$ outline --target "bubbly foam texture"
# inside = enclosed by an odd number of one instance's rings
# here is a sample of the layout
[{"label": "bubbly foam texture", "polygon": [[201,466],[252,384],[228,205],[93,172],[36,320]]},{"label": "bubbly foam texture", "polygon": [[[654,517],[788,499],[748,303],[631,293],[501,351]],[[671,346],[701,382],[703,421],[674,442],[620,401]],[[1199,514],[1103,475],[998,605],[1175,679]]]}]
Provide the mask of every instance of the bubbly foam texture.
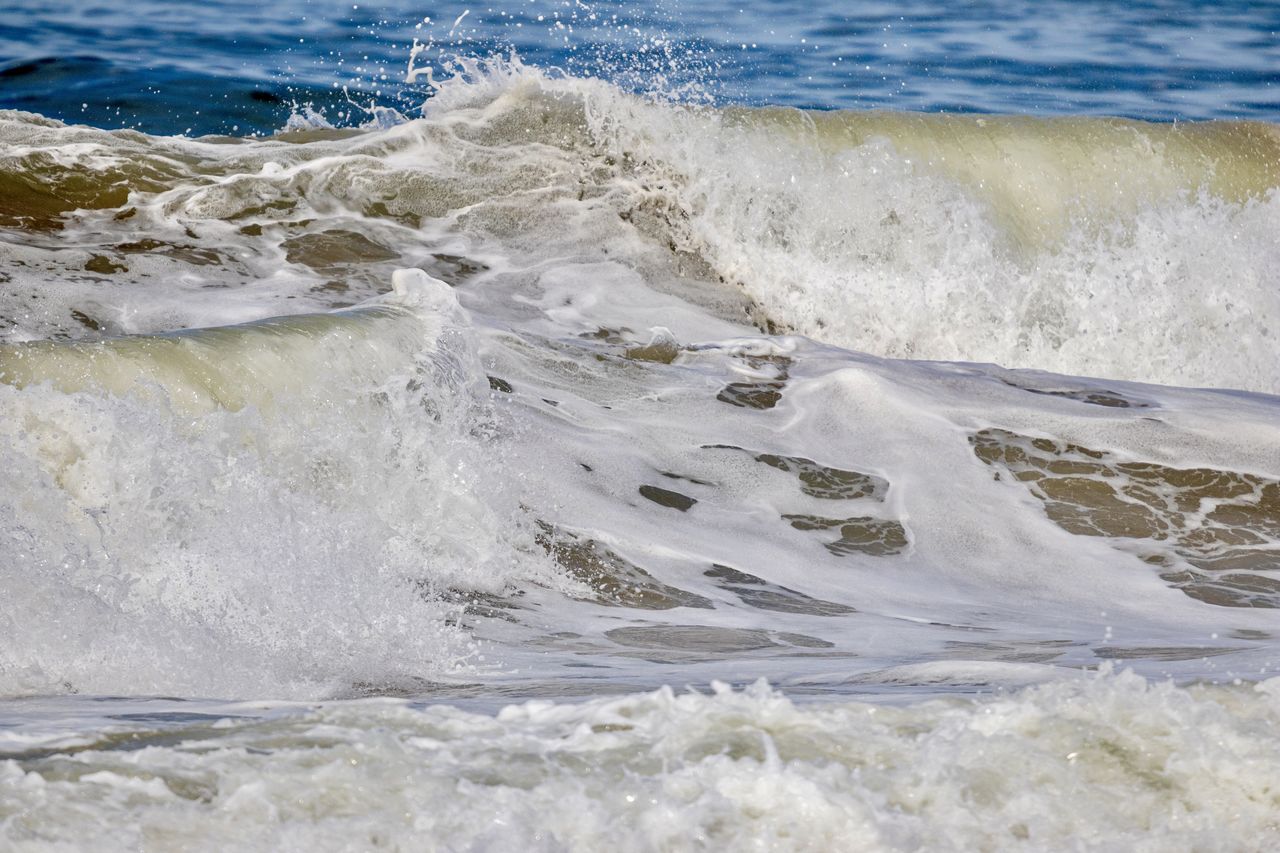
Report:
[{"label": "bubbly foam texture", "polygon": [[91,842],[105,849],[200,849],[293,850],[447,843],[450,849],[478,850],[519,845],[542,850],[643,850],[764,845],[781,851],[851,846],[869,850],[1046,848],[1183,850],[1264,848],[1278,842],[1280,685],[1274,679],[1254,686],[1183,689],[1110,673],[972,701],[934,701],[903,707],[845,702],[798,706],[760,683],[739,693],[719,684],[709,695],[660,691],[574,705],[537,702],[507,707],[492,717],[439,706],[421,709],[386,700],[300,710],[188,706],[206,716],[140,736],[156,745],[123,751],[108,738],[69,754],[44,755],[35,744],[0,766],[7,793],[0,810],[8,838],[20,850]]},{"label": "bubbly foam texture", "polygon": [[[537,647],[592,656],[618,674],[635,669],[618,658],[670,664],[711,677],[728,661],[745,673],[807,673],[815,684],[857,685],[877,667],[922,660],[1083,665],[1121,657],[1155,672],[1266,674],[1276,547],[1268,482],[1274,481],[1275,401],[1111,383],[1105,388],[1062,377],[861,359],[798,339],[755,339],[683,345],[670,363],[638,357],[624,343],[579,343],[540,353],[508,341],[492,351],[492,368],[512,389],[506,399],[535,412],[528,437],[541,462],[530,472],[556,494],[556,505],[530,505],[565,533],[548,548],[566,570],[593,586],[601,602],[644,610],[627,629],[564,611]],[[1048,458],[1040,485],[1098,528],[1066,525],[1023,487],[1025,461],[995,469],[973,444],[997,423],[1007,436],[1034,431],[1038,447],[1107,447],[1109,452],[1084,460]],[[1197,546],[1194,578],[1147,558]],[[1236,597],[1210,593],[1217,583],[1238,586]],[[905,683],[934,676],[902,670]],[[1015,674],[1011,670],[984,675],[998,682]],[[1129,517],[1150,519],[1148,525],[1123,526]],[[517,654],[520,668],[541,666]],[[1210,484],[1198,492],[1187,476]]]},{"label": "bubbly foam texture", "polygon": [[[1166,127],[1134,123],[694,109],[496,59],[437,83],[422,120],[355,131],[297,123],[274,139],[166,139],[64,126],[22,113],[0,115],[0,340],[0,635],[0,828],[19,847],[325,849],[446,844],[453,850],[743,847],[1200,849],[1263,846],[1276,834],[1276,608],[1280,603],[1280,397],[1135,384],[1120,377],[1276,391],[1280,380],[1268,356],[1277,307],[1275,130],[1259,123]],[[390,700],[281,704],[376,693],[493,705],[494,697],[595,697],[581,705],[534,702],[489,714]],[[731,677],[825,700],[799,706],[763,685],[699,696],[641,690]],[[102,698],[111,696],[266,697],[267,703]]]},{"label": "bubbly foam texture", "polygon": [[[1252,562],[1230,577],[1235,599],[1183,596],[1195,586],[1143,558],[1170,551],[1159,525],[1128,535],[1084,536],[1047,514],[1043,501],[975,454],[971,438],[989,430],[1107,453],[1112,475],[1128,462],[1277,482],[1275,398],[1157,388],[968,365],[892,362],[798,337],[760,336],[781,323],[870,352],[979,358],[1180,381],[1173,371],[1203,371],[1204,381],[1269,389],[1274,365],[1258,363],[1271,305],[1272,130],[1257,124],[1178,129],[1119,122],[828,116],[680,107],[496,59],[439,84],[422,120],[371,131],[297,130],[266,140],[158,140],[5,114],[0,133],[37,189],[5,215],[45,210],[68,173],[92,190],[143,155],[162,163],[99,206],[76,196],[40,222],[9,231],[16,256],[0,306],[9,343],[0,348],[6,463],[29,487],[4,495],[6,565],[21,568],[7,616],[21,642],[6,650],[4,693],[116,691],[281,696],[403,689],[448,675],[482,641],[517,679],[565,684],[592,668],[622,684],[720,676],[728,660],[743,677],[796,675],[832,689],[857,689],[879,671],[933,683],[927,664],[968,662],[1003,684],[1023,665],[1076,667],[1125,658],[1145,673],[1215,678],[1269,673],[1276,537],[1268,519],[1242,518]],[[68,599],[95,616],[28,626],[24,613],[58,613]],[[1164,269],[1135,247],[1148,238],[1185,254]],[[1230,335],[1182,315],[1222,309],[1234,319]],[[1086,314],[1120,324],[1103,335],[1063,331]],[[1240,303],[1201,299],[1238,272]],[[1098,308],[1140,293],[1143,313]]]},{"label": "bubbly foam texture", "polygon": [[[64,128],[10,114],[3,131],[12,152],[3,173],[29,187],[8,203],[7,221],[52,229],[74,209],[134,210],[122,227],[174,232],[175,220],[189,226],[170,243],[141,253],[127,248],[54,262],[154,272],[205,251],[204,285],[229,277],[243,290],[244,271],[277,284],[262,296],[305,293],[313,305],[375,293],[412,228],[444,235],[453,223],[471,235],[487,232],[509,250],[565,249],[564,233],[545,240],[538,210],[569,223],[579,252],[618,215],[642,235],[676,250],[683,272],[740,285],[770,321],[819,339],[882,356],[974,361],[1174,384],[1280,390],[1271,350],[1280,309],[1275,231],[1278,136],[1269,124],[1241,123],[1166,126],[1107,119],[1026,119],[688,108],[629,95],[600,81],[547,76],[514,60],[468,61],[434,92],[421,122],[351,138],[330,130],[303,145],[262,142],[229,146]],[[75,214],[70,222],[81,236],[121,230],[108,217]],[[151,323],[125,320],[124,332],[193,324],[170,311]]]},{"label": "bubbly foam texture", "polygon": [[483,379],[454,298],[444,284],[412,270],[397,277],[394,294],[351,311],[280,319],[244,326],[91,343],[13,344],[1,350],[0,395],[9,414],[0,426],[0,459],[25,488],[5,491],[0,510],[7,532],[4,561],[14,569],[0,616],[11,641],[0,656],[0,690],[9,695],[52,692],[316,695],[355,690],[406,690],[476,662],[473,640],[454,626],[460,607],[440,600],[449,589],[501,592],[514,577],[537,577],[542,565],[521,526],[513,491],[493,476],[505,452],[477,394]]},{"label": "bubbly foam texture", "polygon": [[587,107],[611,153],[635,166],[628,207],[654,220],[679,247],[703,257],[723,278],[741,285],[774,321],[808,335],[881,356],[995,362],[1003,365],[1176,384],[1224,386],[1276,392],[1280,384],[1269,355],[1280,304],[1274,231],[1278,216],[1276,131],[1268,125],[1222,125],[1189,130],[1107,120],[1002,119],[693,111],[608,105],[594,109]]}]

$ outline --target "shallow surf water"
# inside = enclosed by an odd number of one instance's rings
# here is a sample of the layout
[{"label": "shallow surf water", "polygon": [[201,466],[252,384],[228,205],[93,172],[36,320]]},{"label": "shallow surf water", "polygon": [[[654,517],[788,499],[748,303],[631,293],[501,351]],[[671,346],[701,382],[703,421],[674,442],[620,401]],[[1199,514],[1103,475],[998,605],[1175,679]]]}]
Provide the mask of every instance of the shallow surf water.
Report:
[{"label": "shallow surf water", "polygon": [[[414,81],[374,112],[284,108],[274,135],[163,136],[145,117],[182,108],[179,93],[139,106],[140,131],[72,124],[27,111],[0,111],[0,630],[0,833],[16,849],[599,849],[1266,849],[1280,836],[1280,396],[1275,330],[1280,320],[1280,137],[1257,51],[1230,52],[1271,32],[1267,11],[1199,23],[1198,61],[1219,67],[1174,100],[1144,99],[1153,69],[1057,78],[1053,109],[1018,116],[1018,81],[1036,66],[999,38],[969,46],[1012,64],[999,79],[946,76],[967,114],[853,109],[839,74],[806,89],[800,72],[834,62],[807,41],[840,15],[822,10],[772,34],[773,50],[795,34],[797,72],[723,59],[734,29],[714,30],[700,12],[603,20],[588,7],[495,23],[496,12],[395,18],[342,38],[409,67]],[[559,45],[568,25],[658,52],[680,72],[646,87],[597,42],[576,72]],[[908,39],[953,57],[974,22],[959,12],[936,32],[900,18]],[[231,94],[267,75],[230,70],[225,33],[209,39],[205,68]],[[1116,37],[1190,46],[1171,22],[1135,20]],[[56,15],[16,21],[57,49]],[[134,72],[112,49],[107,17],[100,59]],[[293,78],[300,91],[325,79],[315,68]],[[500,29],[518,50],[486,54]],[[1033,31],[1056,17],[1014,16]],[[408,31],[428,45],[409,60]]]}]

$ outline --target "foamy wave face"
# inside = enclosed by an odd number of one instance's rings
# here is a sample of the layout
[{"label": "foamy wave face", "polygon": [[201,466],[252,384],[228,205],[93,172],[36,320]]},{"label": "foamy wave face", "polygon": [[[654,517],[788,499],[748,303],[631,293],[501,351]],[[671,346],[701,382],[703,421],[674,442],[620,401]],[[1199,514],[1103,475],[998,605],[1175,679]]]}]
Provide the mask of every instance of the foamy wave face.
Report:
[{"label": "foamy wave face", "polygon": [[[6,615],[23,641],[8,651],[9,692],[84,690],[252,695],[411,689],[466,658],[472,638],[489,641],[524,683],[562,684],[590,669],[630,685],[719,676],[729,661],[742,676],[801,677],[840,691],[923,675],[911,666],[956,660],[1077,667],[1124,657],[1146,672],[1205,678],[1267,675],[1276,605],[1275,401],[1267,396],[1192,392],[957,364],[893,362],[802,338],[757,334],[784,324],[873,352],[1054,364],[1063,370],[1162,377],[1269,388],[1275,374],[1250,336],[1270,310],[1271,130],[1249,124],[1175,130],[1131,123],[828,117],[688,108],[635,97],[609,85],[493,61],[441,84],[421,120],[377,131],[313,129],[264,140],[158,140],[6,115],[0,129],[27,181],[4,210],[15,260],[0,305],[7,328],[0,369],[10,410],[2,453],[23,484],[3,504],[16,596]],[[453,297],[406,313],[379,296],[403,267],[447,281]],[[56,614],[73,599],[76,631],[52,616],[27,629],[25,613]],[[260,669],[184,666],[189,659],[267,661]],[[1224,276],[1233,276],[1245,302],[1212,301]],[[450,609],[454,589],[493,596]],[[1171,264],[1153,266],[1145,245],[1165,245]],[[154,453],[128,453],[140,436]],[[1224,233],[1250,244],[1229,252]]]},{"label": "foamy wave face", "polygon": [[[592,171],[587,193],[600,193],[643,234],[689,256],[686,270],[740,284],[772,322],[822,340],[883,356],[971,361],[1164,383],[1278,391],[1273,330],[1280,317],[1280,258],[1272,238],[1279,217],[1280,137],[1269,125],[1241,123],[1165,126],[1109,119],[1023,119],[691,109],[643,101],[587,80],[548,80],[531,71],[500,64],[469,68],[427,103],[428,116],[441,119],[460,107],[482,104],[485,124],[500,131],[511,123],[537,138],[574,151],[586,146]],[[562,136],[529,125],[539,112]],[[588,140],[577,139],[579,120],[590,132]]]},{"label": "foamy wave face", "polygon": [[138,750],[113,749],[110,741],[84,743],[73,755],[43,752],[35,741],[0,766],[8,794],[0,814],[14,842],[106,843],[106,849],[132,849],[141,843],[184,849],[231,845],[248,850],[344,849],[352,845],[415,846],[439,838],[460,849],[644,850],[760,846],[781,850],[853,848],[870,850],[1051,848],[1184,850],[1270,847],[1279,840],[1275,817],[1280,780],[1280,685],[1274,680],[1243,688],[1181,689],[1124,674],[1062,682],[974,702],[927,702],[904,708],[844,702],[797,706],[760,683],[740,693],[718,684],[711,696],[660,691],[566,706],[543,702],[507,707],[493,717],[437,706],[417,710],[398,702],[350,703],[301,713],[232,706],[202,708],[204,718],[134,738],[156,738],[156,745]]},{"label": "foamy wave face", "polygon": [[883,356],[993,362],[1003,365],[1174,384],[1280,390],[1273,354],[1280,311],[1280,260],[1273,237],[1280,214],[1277,133],[1269,125],[1221,125],[1182,129],[1109,120],[1036,120],[690,111],[615,102],[589,112],[608,153],[624,164],[625,211],[675,246],[705,259],[722,278],[740,284],[774,322],[822,340]]},{"label": "foamy wave face", "polygon": [[[10,117],[5,136],[26,146],[5,168],[18,187],[5,220],[45,229],[69,228],[91,252],[39,244],[24,248],[27,263],[79,266],[103,281],[126,274],[176,277],[189,285],[188,307],[103,305],[87,292],[74,305],[38,304],[38,311],[78,311],[81,324],[131,332],[191,324],[192,299],[225,322],[252,318],[250,306],[304,293],[314,306],[367,297],[405,259],[442,269],[420,246],[433,242],[535,268],[539,259],[600,252],[639,269],[672,268],[679,280],[728,281],[754,300],[757,320],[880,356],[972,361],[1172,384],[1280,391],[1272,350],[1280,308],[1279,258],[1273,237],[1280,212],[1277,132],[1257,122],[1167,126],[1104,119],[1051,120],[701,109],[642,99],[599,81],[547,76],[516,61],[463,62],[425,105],[426,119],[380,133],[307,132],[302,146],[268,142],[228,146],[171,140],[151,142]],[[205,287],[230,280],[236,293],[211,302]],[[145,241],[117,236],[143,227],[157,236]],[[49,317],[50,327],[77,334],[77,324]],[[263,283],[246,290],[246,273]]]},{"label": "foamy wave face", "polygon": [[98,344],[19,345],[0,350],[0,361],[23,368],[22,389],[1,383],[0,462],[23,487],[0,498],[7,591],[0,618],[11,640],[0,654],[0,693],[15,694],[56,692],[316,695],[348,691],[405,690],[456,671],[475,657],[474,642],[455,625],[462,608],[440,598],[458,591],[501,593],[514,578],[538,576],[541,562],[522,529],[514,490],[493,478],[505,451],[472,386],[483,380],[445,284],[436,281],[444,317],[409,293],[348,313],[299,317],[174,337],[119,339]]}]

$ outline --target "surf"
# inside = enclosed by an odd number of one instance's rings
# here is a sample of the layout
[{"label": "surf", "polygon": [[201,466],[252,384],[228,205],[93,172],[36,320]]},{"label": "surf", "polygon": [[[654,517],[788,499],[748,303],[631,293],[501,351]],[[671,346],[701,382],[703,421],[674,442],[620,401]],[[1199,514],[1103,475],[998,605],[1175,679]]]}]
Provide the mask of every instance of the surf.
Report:
[{"label": "surf", "polygon": [[[118,233],[177,216],[193,232],[145,249],[122,237],[81,264],[108,280],[134,268],[216,282],[235,279],[245,263],[269,282],[282,252],[294,282],[308,281],[298,312],[374,296],[406,249],[437,276],[456,273],[413,246],[458,240],[468,273],[518,247],[530,268],[553,256],[593,256],[597,239],[627,239],[624,262],[662,271],[663,287],[735,321],[745,315],[762,330],[790,331],[882,357],[975,361],[1073,374],[1276,393],[1280,376],[1265,352],[1280,314],[1273,231],[1280,213],[1277,130],[1264,122],[1155,123],[1105,118],[1045,118],[693,106],[632,94],[601,80],[546,72],[512,59],[475,60],[437,85],[420,118],[392,127],[242,141],[165,139],[78,129],[10,114],[0,136],[26,146],[10,173],[46,189],[12,197],[8,219]],[[78,192],[53,205],[60,178],[33,163],[75,163]],[[84,334],[68,310],[48,320],[47,336]],[[120,177],[120,161],[148,162],[144,181]],[[106,330],[133,331],[110,318],[116,307],[88,318]],[[189,324],[192,301],[154,324]],[[547,209],[578,227],[556,229],[540,214]],[[50,262],[39,242],[22,249],[35,262]],[[0,316],[20,310],[9,295]]]},{"label": "surf", "polygon": [[262,411],[281,395],[298,397],[335,384],[335,373],[345,373],[349,381],[376,383],[411,368],[414,359],[436,351],[446,318],[457,313],[458,305],[447,284],[419,270],[399,270],[393,275],[391,293],[346,310],[272,318],[232,326],[176,330],[160,334],[110,337],[95,341],[44,341],[0,344],[0,381],[20,389],[45,384],[66,394],[91,388],[114,393],[159,391],[170,405],[186,414],[199,415],[217,408],[235,411],[251,405]]}]

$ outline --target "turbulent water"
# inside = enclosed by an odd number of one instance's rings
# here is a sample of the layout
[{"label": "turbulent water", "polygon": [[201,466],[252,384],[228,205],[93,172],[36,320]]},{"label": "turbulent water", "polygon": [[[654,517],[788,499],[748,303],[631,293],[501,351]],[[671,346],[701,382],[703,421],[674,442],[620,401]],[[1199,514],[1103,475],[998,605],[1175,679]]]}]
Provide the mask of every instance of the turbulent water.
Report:
[{"label": "turbulent water", "polygon": [[343,128],[300,106],[276,134],[182,136],[72,124],[27,111],[0,111],[0,833],[5,849],[1034,849],[1255,850],[1280,844],[1280,164],[1280,131],[1259,101],[1217,121],[1162,122],[1164,106],[1127,118],[959,113],[816,109],[637,87],[633,76],[442,47],[452,14],[408,74],[429,94],[418,118],[384,107]]}]

